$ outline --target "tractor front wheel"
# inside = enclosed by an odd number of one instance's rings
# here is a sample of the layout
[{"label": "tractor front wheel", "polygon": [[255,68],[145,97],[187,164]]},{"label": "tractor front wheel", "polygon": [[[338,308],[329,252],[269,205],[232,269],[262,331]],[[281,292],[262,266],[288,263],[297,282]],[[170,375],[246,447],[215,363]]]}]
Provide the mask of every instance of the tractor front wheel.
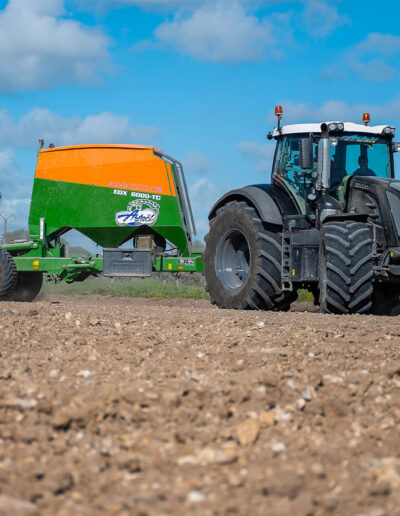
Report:
[{"label": "tractor front wheel", "polygon": [[210,223],[210,231],[206,238],[205,263],[205,273],[207,286],[212,302],[221,308],[269,310],[286,310],[297,297],[297,293],[282,292],[281,285],[281,273],[282,237],[280,232],[268,228],[263,224],[254,208],[244,202],[232,201],[218,210],[217,215]]}]

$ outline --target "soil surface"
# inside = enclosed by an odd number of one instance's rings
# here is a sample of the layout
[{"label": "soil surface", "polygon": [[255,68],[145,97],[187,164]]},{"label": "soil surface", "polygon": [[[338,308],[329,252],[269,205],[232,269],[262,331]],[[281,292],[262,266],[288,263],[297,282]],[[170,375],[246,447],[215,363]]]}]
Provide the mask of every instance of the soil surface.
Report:
[{"label": "soil surface", "polygon": [[48,295],[31,304],[3,302],[0,306],[0,514],[77,515],[81,514],[172,515],[350,515],[379,516],[400,514],[400,317],[332,316],[316,313],[312,305],[298,304],[288,313],[219,310],[203,300],[167,300],[96,297],[65,297]]}]

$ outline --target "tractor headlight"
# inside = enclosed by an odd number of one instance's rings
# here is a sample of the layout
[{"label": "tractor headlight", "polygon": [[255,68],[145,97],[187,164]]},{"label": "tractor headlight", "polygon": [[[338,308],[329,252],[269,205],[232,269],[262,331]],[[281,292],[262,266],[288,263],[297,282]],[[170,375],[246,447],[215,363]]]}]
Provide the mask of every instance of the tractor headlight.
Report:
[{"label": "tractor headlight", "polygon": [[344,124],[341,122],[332,122],[328,124],[328,128],[329,132],[343,131],[344,129]]},{"label": "tractor headlight", "polygon": [[383,127],[382,134],[389,136],[394,137],[395,133],[395,128],[390,126]]}]

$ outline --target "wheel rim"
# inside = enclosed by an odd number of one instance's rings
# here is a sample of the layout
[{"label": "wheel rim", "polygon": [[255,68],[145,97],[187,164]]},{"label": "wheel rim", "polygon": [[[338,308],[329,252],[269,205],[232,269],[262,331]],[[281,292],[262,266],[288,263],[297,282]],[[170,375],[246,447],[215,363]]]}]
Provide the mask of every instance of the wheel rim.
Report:
[{"label": "wheel rim", "polygon": [[250,247],[247,239],[243,233],[238,229],[234,229],[227,232],[220,243],[217,255],[217,269],[219,277],[224,286],[232,290],[240,288],[246,281],[249,274],[251,259]]}]

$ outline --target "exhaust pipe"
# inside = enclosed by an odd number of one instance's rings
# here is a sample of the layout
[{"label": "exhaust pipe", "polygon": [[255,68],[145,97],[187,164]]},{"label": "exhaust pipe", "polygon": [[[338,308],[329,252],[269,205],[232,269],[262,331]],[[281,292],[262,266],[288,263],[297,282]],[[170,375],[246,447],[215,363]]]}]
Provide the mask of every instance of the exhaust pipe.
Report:
[{"label": "exhaust pipe", "polygon": [[328,193],[331,185],[331,141],[329,134],[327,123],[321,123],[321,138],[318,145],[318,179],[316,189],[321,192],[320,197],[317,203],[316,216],[317,214],[317,226],[321,226],[322,223],[329,218],[340,216],[343,212],[343,207],[337,200]]},{"label": "exhaust pipe", "polygon": [[321,123],[321,138],[319,142],[318,149],[318,182],[317,189],[325,191],[329,190],[330,186],[331,166],[331,141],[329,137],[328,127],[326,123]]}]

